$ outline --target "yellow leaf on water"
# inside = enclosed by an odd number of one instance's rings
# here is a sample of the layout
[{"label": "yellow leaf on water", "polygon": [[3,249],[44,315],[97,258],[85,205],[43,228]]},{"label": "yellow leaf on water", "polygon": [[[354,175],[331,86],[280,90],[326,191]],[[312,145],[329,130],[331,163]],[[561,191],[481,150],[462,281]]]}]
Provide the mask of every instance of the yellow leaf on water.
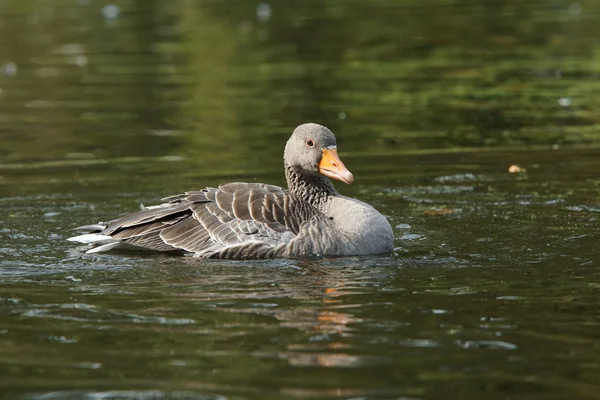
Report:
[{"label": "yellow leaf on water", "polygon": [[511,165],[508,169],[508,172],[511,173],[516,173],[525,172],[526,170],[526,169],[514,164],[515,165]]}]

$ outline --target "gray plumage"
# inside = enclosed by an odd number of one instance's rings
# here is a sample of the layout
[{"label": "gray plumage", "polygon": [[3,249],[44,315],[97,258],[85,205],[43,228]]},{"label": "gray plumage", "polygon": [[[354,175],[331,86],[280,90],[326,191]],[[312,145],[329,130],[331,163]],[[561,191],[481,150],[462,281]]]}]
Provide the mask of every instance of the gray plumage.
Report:
[{"label": "gray plumage", "polygon": [[354,178],[337,156],[335,135],[324,126],[310,123],[297,127],[285,146],[284,165],[288,189],[262,183],[227,183],[218,187],[189,192],[164,199],[165,203],[104,223],[77,228],[88,233],[68,239],[72,241],[94,245],[88,252],[100,252],[122,247],[160,251],[186,251],[203,258],[252,259],[295,257],[310,255],[326,255],[335,256],[375,254],[389,252],[393,249],[393,232],[386,218],[368,204],[340,195],[327,177],[351,183]]}]

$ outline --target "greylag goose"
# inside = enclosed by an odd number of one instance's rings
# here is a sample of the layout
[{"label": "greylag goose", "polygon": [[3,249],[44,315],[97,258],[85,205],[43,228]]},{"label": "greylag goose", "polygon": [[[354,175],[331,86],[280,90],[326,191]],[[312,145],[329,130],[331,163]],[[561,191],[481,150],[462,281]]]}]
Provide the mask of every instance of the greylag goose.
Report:
[{"label": "greylag goose", "polygon": [[338,157],[335,136],[328,128],[309,122],[297,127],[287,142],[284,153],[284,166],[288,189],[261,183],[228,183],[165,198],[163,204],[149,207],[112,221],[75,228],[88,232],[67,240],[92,245],[88,253],[96,253],[118,248],[148,249],[158,251],[185,251],[202,258],[245,259],[290,258],[313,255],[330,256],[368,255],[392,252],[394,236],[390,225],[384,216],[371,206],[358,200],[340,195],[328,178],[351,184],[355,178]]}]

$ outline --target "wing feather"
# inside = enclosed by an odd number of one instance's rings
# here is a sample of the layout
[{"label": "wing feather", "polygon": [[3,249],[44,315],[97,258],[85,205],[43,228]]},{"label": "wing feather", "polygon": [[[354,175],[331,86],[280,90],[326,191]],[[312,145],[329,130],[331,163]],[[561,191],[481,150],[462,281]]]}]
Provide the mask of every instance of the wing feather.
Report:
[{"label": "wing feather", "polygon": [[202,249],[204,244],[209,240],[209,235],[205,228],[194,218],[190,215],[184,220],[175,225],[172,226],[161,231],[160,236],[164,242],[172,246],[192,252]]},{"label": "wing feather", "polygon": [[126,243],[133,246],[144,248],[157,251],[170,251],[181,250],[177,246],[173,246],[168,244],[164,242],[160,236],[160,231],[154,231],[149,233],[142,235],[135,236],[121,240],[121,242]]},{"label": "wing feather", "polygon": [[193,252],[197,257],[216,258],[267,258],[281,254],[282,249],[297,236],[305,222],[316,218],[321,219],[322,213],[310,204],[277,186],[255,183],[243,183],[235,182],[221,185],[217,188],[208,188],[168,197],[164,199],[166,203],[137,212],[103,224],[89,225],[99,235],[106,235],[129,245],[162,251],[182,250]]}]

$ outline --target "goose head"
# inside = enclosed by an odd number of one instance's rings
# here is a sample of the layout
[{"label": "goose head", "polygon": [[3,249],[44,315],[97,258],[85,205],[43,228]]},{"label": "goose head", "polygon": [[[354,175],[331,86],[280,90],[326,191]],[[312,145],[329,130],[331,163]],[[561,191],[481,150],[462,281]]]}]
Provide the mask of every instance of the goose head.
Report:
[{"label": "goose head", "polygon": [[284,156],[284,164],[306,175],[322,175],[349,184],[353,182],[353,175],[345,166],[338,156],[336,139],[333,133],[327,127],[313,123],[307,123],[301,125],[296,128],[287,142],[285,147]]}]

